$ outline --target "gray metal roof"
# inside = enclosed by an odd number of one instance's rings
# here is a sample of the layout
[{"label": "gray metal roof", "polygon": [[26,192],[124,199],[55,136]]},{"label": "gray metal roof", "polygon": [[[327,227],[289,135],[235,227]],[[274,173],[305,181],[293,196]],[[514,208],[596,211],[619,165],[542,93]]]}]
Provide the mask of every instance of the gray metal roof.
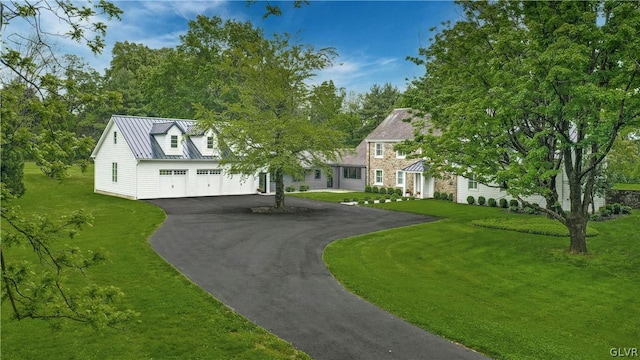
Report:
[{"label": "gray metal roof", "polygon": [[[412,109],[406,108],[402,108],[393,110],[365,139],[367,142],[380,141],[393,141],[395,142],[414,138],[415,130],[411,120],[416,118]],[[430,127],[428,124],[421,132],[426,133]],[[428,120],[430,116],[427,115],[420,120]]]},{"label": "gray metal roof", "polygon": [[421,173],[429,169],[430,166],[428,164],[424,164],[424,160],[420,160],[402,169],[402,171],[409,172],[417,172]]},{"label": "gray metal roof", "polygon": [[183,155],[166,155],[154,137],[153,134],[165,134],[171,127],[176,125],[184,135],[196,126],[196,122],[192,120],[143,117],[118,115],[114,115],[110,118],[117,126],[136,159],[143,160],[170,159],[199,160],[212,160],[216,158],[212,156],[203,156],[189,137],[183,137]]}]

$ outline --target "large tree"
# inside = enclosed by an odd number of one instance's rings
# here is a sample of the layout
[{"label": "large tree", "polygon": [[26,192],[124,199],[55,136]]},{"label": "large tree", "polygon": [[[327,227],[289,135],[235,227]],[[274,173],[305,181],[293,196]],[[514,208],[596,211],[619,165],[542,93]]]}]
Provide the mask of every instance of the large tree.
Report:
[{"label": "large tree", "polygon": [[[274,175],[276,184],[275,208],[284,208],[284,175],[302,175],[307,168],[325,168],[328,161],[335,160],[342,144],[342,134],[331,127],[331,121],[326,121],[329,113],[318,110],[332,85],[328,83],[315,86],[308,84],[316,71],[329,66],[335,55],[332,49],[316,50],[309,46],[291,43],[289,36],[276,36],[269,40],[265,39],[260,31],[227,47],[221,57],[219,78],[210,79],[211,85],[206,88],[217,89],[220,95],[214,108],[200,106],[199,115],[201,125],[205,128],[212,128],[217,131],[218,141],[230,149],[229,155],[222,160],[231,167],[231,171],[246,174],[254,174],[259,171],[267,171]],[[310,116],[308,108],[315,107],[315,114],[324,114],[320,117]],[[335,102],[327,100],[326,104],[333,107]]]},{"label": "large tree", "polygon": [[[570,253],[587,253],[586,228],[592,195],[603,170],[603,163],[621,129],[638,125],[640,116],[640,3],[620,1],[556,2],[533,2],[459,2],[465,19],[447,27],[435,36],[430,48],[420,50],[424,57],[413,59],[426,67],[426,74],[414,83],[406,95],[412,107],[431,114],[431,121],[443,134],[417,137],[408,149],[420,149],[436,164],[431,171],[445,170],[468,176],[474,174],[482,183],[504,187],[508,193],[522,200],[530,194],[541,194],[549,205],[543,210],[566,226],[570,233]],[[569,189],[570,211],[562,210],[556,185],[563,181],[561,172],[566,174]]]}]

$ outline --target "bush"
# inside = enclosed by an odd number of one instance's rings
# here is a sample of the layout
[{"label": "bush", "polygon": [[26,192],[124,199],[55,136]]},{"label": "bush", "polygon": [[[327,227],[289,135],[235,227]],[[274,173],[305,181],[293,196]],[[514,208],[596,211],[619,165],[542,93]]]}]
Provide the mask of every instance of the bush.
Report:
[{"label": "bush", "polygon": [[295,187],[292,185],[290,185],[286,187],[285,190],[287,192],[291,192],[295,191]]},{"label": "bush", "polygon": [[621,207],[621,213],[624,214],[631,214],[632,210],[633,209],[629,206],[628,206],[625,205]]},{"label": "bush", "polygon": [[389,200],[390,198],[391,200],[391,195],[385,195],[385,199]]},{"label": "bush", "polygon": [[361,201],[358,201],[359,206],[360,205],[364,205],[365,201],[363,200],[359,200]]},{"label": "bush", "polygon": [[379,189],[379,193],[382,194],[386,194],[387,192],[386,188],[382,187]]},{"label": "bush", "polygon": [[348,198],[343,198],[343,202],[349,202],[352,201]]},{"label": "bush", "polygon": [[370,201],[370,197],[369,196],[365,196],[364,199],[364,201],[369,202]]},{"label": "bush", "polygon": [[402,190],[401,188],[396,188],[395,190],[395,194],[401,197],[403,195]]},{"label": "bush", "polygon": [[304,184],[303,184],[299,186],[299,191],[304,192],[304,191],[308,191],[309,190],[309,186]]},{"label": "bush", "polygon": [[448,194],[447,199],[449,201],[454,201],[454,197],[453,193],[449,193],[451,194]]},{"label": "bush", "polygon": [[390,194],[394,194],[395,192],[395,188],[390,187],[388,188],[387,189],[387,193]]},{"label": "bush", "polygon": [[372,189],[372,193],[379,193],[379,188],[377,186],[373,186]]},{"label": "bush", "polygon": [[617,214],[616,215],[621,213],[621,209],[622,205],[619,203],[614,203],[612,206],[613,214]]},{"label": "bush", "polygon": [[475,202],[475,198],[472,196],[468,196],[467,199],[468,204],[473,205]]},{"label": "bush", "polygon": [[518,208],[519,206],[519,204],[518,200],[514,199],[511,199],[509,202],[509,207],[514,207]]},{"label": "bush", "polygon": [[440,199],[440,192],[436,191],[434,193],[434,199]]},{"label": "bush", "polygon": [[506,209],[508,207],[508,203],[506,199],[505,198],[501,198],[500,200],[499,198],[499,203],[500,207]]},{"label": "bush", "polygon": [[512,212],[518,212],[519,208],[518,206],[511,206],[510,204],[509,209],[509,211]]},{"label": "bush", "polygon": [[359,199],[357,198],[353,198],[352,201],[355,202],[359,202]]},{"label": "bush", "polygon": [[537,210],[533,207],[531,206],[527,206],[523,208],[523,212],[526,214],[533,215],[537,214]]},{"label": "bush", "polygon": [[478,199],[478,204],[482,206],[485,205],[486,201],[485,197],[483,196],[479,196]]},{"label": "bush", "polygon": [[488,206],[491,207],[496,207],[497,205],[497,203],[495,199],[493,198],[489,198],[488,201]]},{"label": "bush", "polygon": [[364,192],[365,191],[367,193],[371,193],[372,191],[372,187],[370,185],[366,185],[365,188]]}]

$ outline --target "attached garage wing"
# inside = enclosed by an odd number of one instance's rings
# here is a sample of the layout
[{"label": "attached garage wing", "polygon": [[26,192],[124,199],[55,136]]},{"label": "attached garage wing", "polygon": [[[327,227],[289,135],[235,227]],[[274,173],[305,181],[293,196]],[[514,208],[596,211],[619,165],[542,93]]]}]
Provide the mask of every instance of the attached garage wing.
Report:
[{"label": "attached garage wing", "polygon": [[223,178],[221,169],[197,169],[196,174],[197,196],[210,196],[223,195]]},{"label": "attached garage wing", "polygon": [[188,171],[184,169],[161,169],[159,172],[159,197],[164,198],[184,197],[187,196],[187,185],[188,176],[187,178]]}]

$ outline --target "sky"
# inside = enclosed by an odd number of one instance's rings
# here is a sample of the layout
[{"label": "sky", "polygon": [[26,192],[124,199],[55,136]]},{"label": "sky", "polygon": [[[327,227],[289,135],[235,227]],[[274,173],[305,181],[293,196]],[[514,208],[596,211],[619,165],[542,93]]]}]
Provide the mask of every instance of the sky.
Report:
[{"label": "sky", "polygon": [[[173,47],[179,44],[181,35],[187,31],[189,20],[194,20],[197,15],[213,16],[250,22],[256,27],[261,27],[268,38],[275,33],[285,33],[296,34],[300,43],[311,45],[315,48],[333,47],[338,54],[333,66],[318,73],[313,83],[332,79],[337,86],[356,93],[365,93],[375,84],[389,83],[401,90],[405,89],[409,80],[424,75],[424,69],[407,60],[406,56],[417,56],[419,47],[427,47],[433,34],[428,30],[446,20],[456,21],[460,16],[460,11],[451,1],[312,1],[301,8],[294,8],[292,2],[269,2],[282,8],[284,14],[263,19],[266,3],[261,1],[249,6],[245,0],[227,1],[157,1],[111,1],[124,11],[120,21],[109,21],[106,39],[107,45],[102,54],[95,56],[84,47],[69,41],[62,41],[59,46],[61,52],[74,54],[83,57],[92,67],[101,72],[110,65],[112,44],[121,41],[141,43],[152,48]],[[58,26],[53,20],[52,27]]]}]

